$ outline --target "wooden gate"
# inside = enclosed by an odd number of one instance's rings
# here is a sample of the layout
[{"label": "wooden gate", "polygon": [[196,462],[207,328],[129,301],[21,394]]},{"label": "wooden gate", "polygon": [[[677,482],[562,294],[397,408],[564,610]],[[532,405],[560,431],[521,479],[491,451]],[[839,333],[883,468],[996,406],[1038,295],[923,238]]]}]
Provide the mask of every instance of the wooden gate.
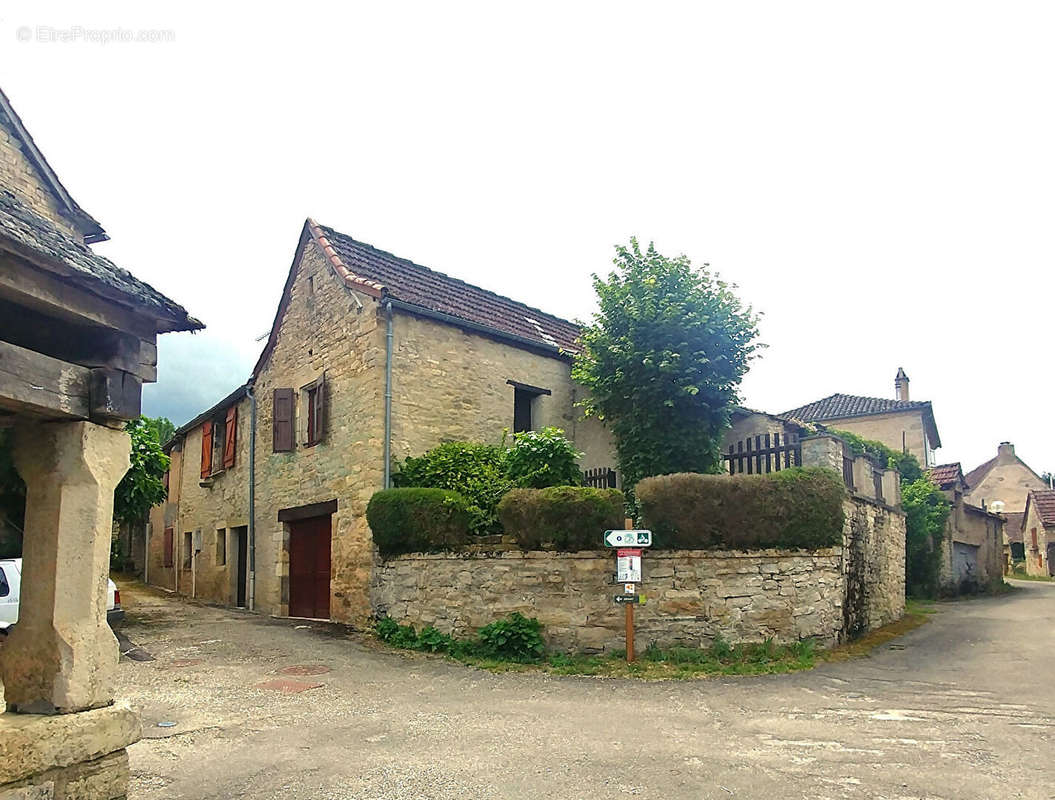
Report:
[{"label": "wooden gate", "polygon": [[319,619],[330,619],[331,525],[331,517],[327,515],[290,522],[289,567],[289,616]]},{"label": "wooden gate", "polygon": [[764,474],[802,465],[802,454],[801,445],[796,436],[785,434],[782,441],[780,433],[767,433],[742,440],[735,445],[730,444],[727,453],[723,455],[727,470],[731,474],[745,473],[750,474]]}]

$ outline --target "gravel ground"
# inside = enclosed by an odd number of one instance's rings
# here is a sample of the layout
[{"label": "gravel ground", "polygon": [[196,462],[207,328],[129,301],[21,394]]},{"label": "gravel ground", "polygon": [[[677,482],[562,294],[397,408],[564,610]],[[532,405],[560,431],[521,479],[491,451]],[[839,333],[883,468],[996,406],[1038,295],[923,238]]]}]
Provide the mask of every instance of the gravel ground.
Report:
[{"label": "gravel ground", "polygon": [[[131,585],[122,585],[127,638],[154,657],[153,662],[121,658],[118,695],[143,715],[144,739],[130,748],[133,800],[191,798],[422,800],[437,798],[815,798],[1055,798],[1055,681],[1051,680],[1055,635],[1055,585],[1022,583],[1012,595],[942,605],[932,621],[870,657],[791,675],[654,682],[517,673],[493,674],[430,657],[384,651],[366,637],[326,624],[304,625],[188,603]],[[257,685],[278,680],[316,687],[292,693]]]}]

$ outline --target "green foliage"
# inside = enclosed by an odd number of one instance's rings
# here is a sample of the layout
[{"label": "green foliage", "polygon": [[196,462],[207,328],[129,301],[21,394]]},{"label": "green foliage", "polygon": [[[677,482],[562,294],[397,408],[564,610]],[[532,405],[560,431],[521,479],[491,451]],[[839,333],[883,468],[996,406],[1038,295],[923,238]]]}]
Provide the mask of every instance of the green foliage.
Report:
[{"label": "green foliage", "polygon": [[143,416],[141,418],[148,428],[150,428],[158,442],[163,445],[167,443],[175,435],[176,426],[166,417],[160,417],[152,418]]},{"label": "green foliage", "polygon": [[427,627],[418,635],[412,626],[400,625],[390,618],[382,617],[376,621],[374,628],[377,637],[394,647],[432,652],[444,652],[460,658],[482,658],[527,663],[539,662],[545,650],[539,621],[534,618],[527,618],[518,612],[513,612],[509,617],[495,621],[478,630],[474,639],[459,640],[440,632],[432,626]]},{"label": "green foliage", "polygon": [[414,552],[434,552],[452,549],[467,543],[471,514],[468,503],[464,497],[456,492],[443,489],[421,488],[399,488],[379,491],[373,495],[367,507],[367,520],[382,557]]},{"label": "green foliage", "polygon": [[513,446],[505,453],[505,465],[508,478],[516,487],[539,489],[555,486],[577,486],[581,484],[582,474],[577,462],[583,456],[565,436],[563,430],[555,427],[546,427],[540,430],[515,434]]},{"label": "green foliage", "polygon": [[12,428],[0,428],[0,558],[19,557],[22,551],[22,533],[24,522],[26,486],[14,467],[12,449]]},{"label": "green foliage", "polygon": [[902,484],[902,506],[906,516],[906,593],[911,596],[935,597],[939,589],[941,550],[945,526],[951,510],[949,502],[941,491],[926,478],[919,478],[915,481]]},{"label": "green foliage", "polygon": [[495,533],[499,531],[497,508],[500,499],[512,486],[505,469],[504,448],[494,445],[465,442],[448,442],[430,450],[421,456],[408,458],[393,476],[393,482],[396,487],[421,487],[445,489],[457,492],[465,498],[470,519],[469,530],[476,535]]},{"label": "green foliage", "polygon": [[145,519],[151,507],[164,501],[167,494],[162,480],[171,460],[162,450],[158,435],[158,420],[141,417],[128,423],[125,429],[131,436],[130,468],[116,488],[114,499],[114,518],[120,522],[137,522]]},{"label": "green foliage", "polygon": [[527,618],[518,612],[514,612],[507,618],[493,622],[479,630],[477,634],[477,654],[484,657],[497,658],[519,662],[529,662],[538,661],[545,649],[541,634],[541,625],[536,618]]},{"label": "green foliage", "polygon": [[679,472],[719,472],[721,434],[729,424],[731,409],[737,401],[736,391],[751,358],[761,345],[757,344],[757,315],[742,306],[732,287],[713,274],[706,264],[696,269],[685,255],[670,259],[658,253],[652,244],[643,252],[634,238],[627,247],[616,247],[615,270],[605,279],[593,276],[600,307],[592,324],[582,331],[582,349],[573,366],[572,377],[591,392],[581,404],[586,414],[600,418],[615,434],[619,464],[626,486],[632,488],[644,477]]},{"label": "green foliage", "polygon": [[542,489],[515,489],[506,494],[499,505],[498,512],[505,531],[515,537],[520,548],[524,550],[535,550],[548,547],[565,552],[601,549],[603,530],[621,528],[624,520],[624,502],[622,493],[614,489],[597,489],[586,487],[560,486]]},{"label": "green foliage", "polygon": [[764,475],[745,475],[723,476],[686,473],[647,478],[638,484],[637,497],[645,525],[653,530],[653,549],[747,549],[770,548],[814,549],[839,545],[842,539],[846,490],[841,477],[830,470],[815,468],[795,468]]},{"label": "green foliage", "polygon": [[902,482],[913,482],[922,476],[922,469],[917,458],[912,454],[895,450],[878,441],[865,439],[853,433],[839,430],[831,430],[832,433],[844,440],[849,446],[854,455],[865,455],[870,457],[878,464],[887,468],[897,469],[900,474]]}]

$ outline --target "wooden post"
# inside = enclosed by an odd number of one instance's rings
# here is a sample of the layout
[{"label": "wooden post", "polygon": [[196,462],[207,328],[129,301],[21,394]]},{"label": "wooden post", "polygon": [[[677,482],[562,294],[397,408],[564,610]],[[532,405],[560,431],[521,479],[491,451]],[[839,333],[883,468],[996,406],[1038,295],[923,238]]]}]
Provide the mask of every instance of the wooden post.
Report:
[{"label": "wooden post", "polygon": [[[634,603],[625,603],[625,610],[626,642],[626,657],[627,663],[631,663],[635,661],[634,649]],[[625,518],[624,523],[625,529],[632,530],[634,527],[634,521],[630,518]]]}]

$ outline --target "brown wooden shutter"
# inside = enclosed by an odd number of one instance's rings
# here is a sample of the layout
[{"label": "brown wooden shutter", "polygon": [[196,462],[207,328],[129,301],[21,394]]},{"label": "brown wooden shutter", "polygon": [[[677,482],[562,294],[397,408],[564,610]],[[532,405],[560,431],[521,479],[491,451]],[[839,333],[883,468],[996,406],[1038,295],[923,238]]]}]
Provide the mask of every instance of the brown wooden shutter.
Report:
[{"label": "brown wooden shutter", "polygon": [[314,417],[315,415],[314,441],[319,442],[324,440],[327,428],[327,411],[328,407],[327,388],[325,374],[318,379],[314,396],[315,406]]},{"label": "brown wooden shutter", "polygon": [[292,388],[274,389],[273,396],[273,452],[279,452],[290,451],[294,449],[294,392]]},{"label": "brown wooden shutter", "polygon": [[237,418],[237,407],[233,406],[228,409],[226,417],[225,438],[225,442],[223,464],[225,468],[230,468],[234,466],[235,462]]},{"label": "brown wooden shutter", "polygon": [[174,563],[174,532],[172,528],[167,528],[164,530],[163,543],[163,566],[171,568]]},{"label": "brown wooden shutter", "polygon": [[201,477],[205,479],[211,474],[212,462],[212,441],[213,423],[207,420],[202,427]]}]

